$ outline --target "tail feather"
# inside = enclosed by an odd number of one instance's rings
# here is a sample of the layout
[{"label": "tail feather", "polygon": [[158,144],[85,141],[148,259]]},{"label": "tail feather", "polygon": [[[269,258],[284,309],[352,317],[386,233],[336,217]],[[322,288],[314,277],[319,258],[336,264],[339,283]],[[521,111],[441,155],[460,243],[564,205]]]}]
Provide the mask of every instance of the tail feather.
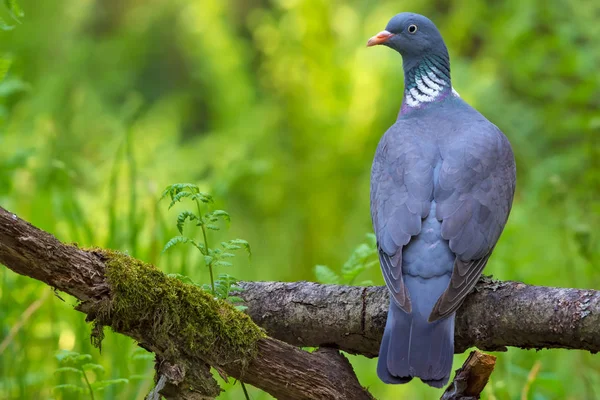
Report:
[{"label": "tail feather", "polygon": [[426,316],[413,309],[412,314],[407,314],[392,301],[389,308],[388,317],[380,349],[377,371],[379,378],[386,383],[406,383],[416,376],[432,387],[440,388],[448,382],[451,371],[454,349],[454,313],[445,319],[429,323]]}]

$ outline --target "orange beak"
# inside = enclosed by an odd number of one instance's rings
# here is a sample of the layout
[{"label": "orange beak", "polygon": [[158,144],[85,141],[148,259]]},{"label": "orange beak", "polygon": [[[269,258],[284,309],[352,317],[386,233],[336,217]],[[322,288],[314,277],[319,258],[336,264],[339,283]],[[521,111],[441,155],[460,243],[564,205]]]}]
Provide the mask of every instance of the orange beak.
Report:
[{"label": "orange beak", "polygon": [[377,45],[383,44],[384,43],[390,38],[395,35],[385,30],[380,32],[376,35],[370,38],[367,43],[367,47],[371,47]]}]

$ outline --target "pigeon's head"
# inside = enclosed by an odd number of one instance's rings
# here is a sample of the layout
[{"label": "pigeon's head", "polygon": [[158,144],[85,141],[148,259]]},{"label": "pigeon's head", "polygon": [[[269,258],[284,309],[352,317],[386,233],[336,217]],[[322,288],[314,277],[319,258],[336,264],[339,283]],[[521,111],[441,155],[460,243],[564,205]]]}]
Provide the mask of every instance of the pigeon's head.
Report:
[{"label": "pigeon's head", "polygon": [[439,31],[432,21],[424,16],[412,13],[399,13],[390,20],[385,29],[368,40],[367,46],[384,45],[393,49],[399,52],[405,60],[433,54],[447,57],[447,50],[442,37]]}]

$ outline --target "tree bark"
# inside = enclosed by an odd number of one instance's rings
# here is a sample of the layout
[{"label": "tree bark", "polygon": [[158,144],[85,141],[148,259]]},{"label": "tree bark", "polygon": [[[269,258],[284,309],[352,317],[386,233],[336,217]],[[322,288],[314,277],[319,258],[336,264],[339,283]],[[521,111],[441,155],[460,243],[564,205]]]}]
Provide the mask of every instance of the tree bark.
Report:
[{"label": "tree bark", "polygon": [[462,367],[456,371],[455,377],[443,394],[440,400],[475,400],[480,399],[481,394],[488,382],[490,376],[494,369],[496,360],[495,356],[476,351],[472,351],[469,356],[464,362]]},{"label": "tree bark", "polygon": [[[455,353],[461,353],[473,346],[486,351],[505,351],[507,346],[529,349],[557,348],[586,350],[596,354],[600,349],[600,292],[595,290],[570,289],[527,285],[519,282],[496,281],[484,276],[457,312],[455,327]],[[386,287],[356,287],[333,285],[324,285],[308,282],[241,282],[243,290],[239,295],[246,301],[250,317],[272,336],[288,343],[303,346],[332,346],[353,354],[360,354],[370,357],[376,357],[385,325],[389,301]]]},{"label": "tree bark", "polygon": [[[256,356],[246,365],[238,362],[219,363],[217,358],[193,348],[188,344],[155,335],[146,326],[108,321],[115,331],[130,336],[170,366],[169,373],[157,367],[157,373],[168,378],[163,379],[169,398],[196,399],[215,397],[219,389],[202,371],[207,362],[224,375],[229,375],[254,385],[281,399],[370,399],[370,395],[358,382],[348,361],[336,350],[329,349],[308,353],[293,346],[333,347],[370,357],[376,356],[386,317],[388,302],[387,291],[381,287],[356,287],[327,285],[305,282],[288,283],[274,282],[243,282],[241,295],[246,301],[250,317],[271,336],[258,340]],[[581,349],[596,352],[600,349],[600,291],[531,286],[516,282],[499,282],[484,278],[467,298],[457,315],[456,325],[455,352],[462,352],[473,345],[486,350],[504,350],[506,346],[541,349],[546,348]],[[100,306],[110,301],[115,292],[107,278],[106,260],[98,253],[63,244],[51,235],[36,228],[0,207],[0,262],[19,274],[30,276],[74,296],[83,302],[78,310],[89,313],[91,320]],[[205,387],[194,397],[190,397],[189,388]],[[152,266],[151,273],[163,275]],[[132,264],[141,262],[130,258]]]}]

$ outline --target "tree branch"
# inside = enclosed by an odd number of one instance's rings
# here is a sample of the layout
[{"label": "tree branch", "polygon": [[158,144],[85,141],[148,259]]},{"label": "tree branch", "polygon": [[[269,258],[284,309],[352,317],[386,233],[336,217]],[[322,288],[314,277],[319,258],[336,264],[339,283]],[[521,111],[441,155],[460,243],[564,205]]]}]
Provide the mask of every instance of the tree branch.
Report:
[{"label": "tree branch", "polygon": [[[350,399],[367,399],[372,397],[360,385],[346,359],[333,350],[307,353],[291,345],[336,347],[349,352],[376,357],[386,318],[388,300],[386,288],[325,285],[312,283],[244,282],[242,296],[246,301],[250,317],[274,338],[262,337],[242,348],[229,341],[229,335],[220,334],[219,321],[211,320],[199,323],[196,316],[215,306],[213,317],[231,313],[231,306],[205,299],[203,292],[164,275],[154,267],[122,255],[122,265],[116,265],[115,254],[107,251],[86,251],[60,242],[51,235],[36,228],[0,207],[0,261],[15,272],[35,278],[74,296],[83,302],[79,308],[100,326],[105,325],[132,338],[186,375],[180,381],[177,375],[166,377],[165,387],[180,388],[168,397],[184,399],[181,382],[188,382],[190,387],[206,384],[208,392],[212,390],[204,375],[185,372],[208,363],[219,371],[254,385],[281,399],[339,398]],[[600,291],[531,286],[516,282],[499,282],[483,278],[456,315],[455,352],[462,352],[473,345],[485,350],[503,350],[507,345],[529,349],[554,348],[580,349],[596,352],[600,350]],[[212,339],[210,352],[195,341],[184,340],[185,332],[203,332],[208,330],[205,340]],[[233,317],[239,332],[254,332],[252,326],[242,318]],[[187,310],[182,319],[168,311],[175,306]],[[117,277],[130,280],[120,285]],[[195,398],[208,398],[205,392]],[[96,335],[101,335],[101,329],[95,329]],[[135,318],[128,317],[129,313],[135,313]],[[248,351],[253,356],[246,359]]]},{"label": "tree branch", "polygon": [[441,400],[475,400],[479,399],[481,394],[488,382],[490,376],[494,369],[496,360],[495,356],[477,351],[472,351],[469,356],[464,362],[462,367],[456,371],[455,377],[442,395]]},{"label": "tree branch", "polygon": [[159,363],[158,374],[165,377],[163,395],[170,399],[202,399],[215,397],[220,390],[205,372],[204,365],[209,364],[221,372],[249,383],[281,399],[372,399],[370,394],[359,383],[348,362],[341,355],[333,356],[330,351],[309,353],[283,342],[266,336],[244,315],[225,302],[217,301],[196,287],[166,276],[156,268],[122,254],[98,249],[87,251],[60,242],[51,235],[36,228],[0,207],[0,262],[17,273],[36,278],[83,301],[77,309],[88,314],[88,319],[95,322],[93,339],[101,341],[103,325],[109,326],[115,331],[131,337],[148,350],[156,353]]},{"label": "tree branch", "polygon": [[[593,290],[570,289],[527,285],[519,282],[506,281],[502,282],[483,277],[458,311],[455,326],[455,353],[461,353],[473,346],[489,351],[503,351],[509,346],[527,349],[559,348],[588,350],[593,353],[600,351],[600,292]],[[332,346],[351,353],[373,357],[377,356],[387,316],[388,293],[385,287],[356,287],[333,285],[324,285],[307,282],[242,282],[241,287],[245,290],[238,294],[246,301],[250,317],[272,336],[288,343],[303,346]]]}]

